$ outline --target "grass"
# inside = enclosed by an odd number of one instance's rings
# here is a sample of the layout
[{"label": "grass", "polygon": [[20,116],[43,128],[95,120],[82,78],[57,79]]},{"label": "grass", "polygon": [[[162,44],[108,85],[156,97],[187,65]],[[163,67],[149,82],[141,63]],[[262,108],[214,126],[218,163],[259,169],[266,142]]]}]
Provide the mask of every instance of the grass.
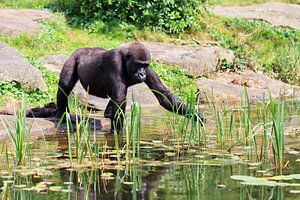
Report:
[{"label": "grass", "polygon": [[[15,156],[15,161],[17,165],[24,165],[30,163],[30,155],[31,157],[30,148],[30,132],[32,125],[32,123],[28,123],[26,120],[26,110],[27,106],[26,99],[23,98],[22,104],[18,109],[17,113],[14,118],[13,123],[13,125],[11,125],[6,121],[1,118],[2,125],[4,126],[9,137],[12,143],[14,148],[13,148]],[[6,158],[7,156],[7,147],[6,145]],[[28,162],[26,162],[26,159],[28,159]]]},{"label": "grass", "polygon": [[194,34],[194,38],[198,40],[215,40],[219,42],[219,46],[233,50],[236,57],[234,64],[238,69],[249,68],[255,71],[262,71],[275,78],[280,79],[285,82],[299,85],[300,76],[299,72],[300,56],[299,52],[300,44],[300,32],[294,29],[275,27],[263,21],[229,18],[218,17],[208,13],[203,13],[200,20],[201,27]]}]

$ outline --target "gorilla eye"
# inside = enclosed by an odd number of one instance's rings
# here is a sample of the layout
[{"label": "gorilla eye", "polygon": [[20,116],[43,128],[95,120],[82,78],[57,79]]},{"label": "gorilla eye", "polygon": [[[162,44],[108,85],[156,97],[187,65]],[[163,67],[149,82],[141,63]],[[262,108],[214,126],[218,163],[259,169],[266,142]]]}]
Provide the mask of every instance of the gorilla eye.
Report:
[{"label": "gorilla eye", "polygon": [[126,61],[128,61],[132,55],[131,51],[130,53],[129,51],[126,56]]}]

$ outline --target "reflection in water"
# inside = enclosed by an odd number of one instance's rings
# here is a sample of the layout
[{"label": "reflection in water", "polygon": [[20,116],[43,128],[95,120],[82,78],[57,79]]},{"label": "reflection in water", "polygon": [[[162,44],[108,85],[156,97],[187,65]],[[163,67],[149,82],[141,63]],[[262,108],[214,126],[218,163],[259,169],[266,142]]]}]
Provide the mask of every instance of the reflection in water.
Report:
[{"label": "reflection in water", "polygon": [[[140,199],[145,200],[150,199],[178,200],[185,199],[194,200],[202,199],[206,200],[231,199],[257,199],[262,200],[269,199],[284,200],[297,199],[299,195],[288,192],[300,187],[287,187],[255,186],[243,185],[238,181],[231,179],[231,175],[247,175],[257,177],[263,176],[260,170],[269,170],[261,167],[250,167],[242,152],[231,155],[224,151],[219,153],[214,149],[207,149],[206,151],[177,154],[168,154],[171,150],[167,148],[150,148],[146,145],[141,148],[141,158],[149,162],[125,163],[121,169],[112,169],[104,167],[93,168],[81,166],[75,169],[69,169],[69,167],[55,167],[59,164],[70,161],[66,157],[68,149],[68,141],[67,134],[61,133],[54,135],[48,135],[33,144],[32,151],[41,155],[42,160],[33,162],[42,169],[51,171],[51,174],[30,173],[26,175],[21,171],[16,170],[11,178],[5,177],[2,171],[0,175],[1,187],[9,183],[9,199],[77,199],[108,199]],[[143,131],[142,140],[148,141],[157,140],[162,140],[164,127],[162,123],[167,116],[156,115],[151,117],[145,117],[143,123]],[[289,154],[285,152],[285,160],[290,160],[290,168],[284,169],[283,174],[293,174],[300,173],[300,162],[296,162],[300,154]],[[102,133],[94,133],[90,140],[96,141],[111,147],[115,147],[113,135]],[[286,149],[290,148],[299,151],[299,137],[286,137]],[[297,114],[286,118],[288,127],[299,128],[299,108]],[[47,182],[42,190],[31,189],[42,181]],[[50,186],[60,186],[66,191],[55,192],[50,190]],[[300,180],[284,180],[284,182],[300,184]],[[47,155],[55,155],[55,159],[46,162]],[[124,140],[120,135],[119,140],[121,144]],[[290,110],[298,110],[297,106]],[[2,198],[6,194],[3,189]],[[3,171],[6,166],[2,166]]]}]

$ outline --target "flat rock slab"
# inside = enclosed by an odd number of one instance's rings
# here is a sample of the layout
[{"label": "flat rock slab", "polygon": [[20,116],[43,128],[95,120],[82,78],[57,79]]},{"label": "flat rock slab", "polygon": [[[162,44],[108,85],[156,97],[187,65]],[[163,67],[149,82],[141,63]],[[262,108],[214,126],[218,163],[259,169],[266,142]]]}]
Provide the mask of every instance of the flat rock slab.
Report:
[{"label": "flat rock slab", "polygon": [[27,62],[28,61],[13,48],[4,43],[0,43],[0,82],[12,82],[12,81],[16,82],[20,84],[27,90],[35,90],[40,89],[38,90],[47,91],[47,87],[45,82],[40,71],[36,68]]},{"label": "flat rock slab", "polygon": [[[150,107],[157,106],[160,104],[159,103],[155,96],[147,86],[143,83],[132,86],[128,89],[127,98],[128,105],[127,108],[130,108],[129,103],[133,99],[138,102],[145,108],[146,107]],[[82,86],[80,82],[78,81],[73,90],[74,94],[78,96],[83,102],[87,101],[88,105],[95,108],[99,110],[105,110],[106,106],[107,105],[109,100],[107,99],[99,98],[95,96],[91,95],[88,95],[84,88]],[[64,63],[68,57],[69,56],[63,55],[48,55],[41,58],[40,57],[40,61],[45,67],[59,75],[59,74]]]},{"label": "flat rock slab", "polygon": [[290,27],[293,28],[300,29],[300,5],[274,2],[269,2],[271,3],[258,4],[246,6],[223,7],[219,6],[212,9],[212,12],[217,15],[228,17],[244,18],[251,19],[257,19],[264,20],[276,26]]},{"label": "flat rock slab", "polygon": [[[32,127],[30,132],[32,136],[36,135],[40,135],[55,131],[55,123],[52,122],[46,119],[36,118],[27,118],[27,123],[29,127],[29,124],[32,124]],[[4,120],[3,121],[8,123],[10,127],[13,127],[14,116],[10,115],[0,115],[0,119]],[[0,123],[0,138],[2,138],[6,136],[8,134],[5,128],[1,122]]]},{"label": "flat rock slab", "polygon": [[8,35],[9,36],[18,35],[24,33],[33,33],[40,27],[39,22],[43,20],[51,18],[54,15],[50,12],[45,10],[41,10],[19,9],[0,9],[0,34]]},{"label": "flat rock slab", "polygon": [[233,62],[234,56],[233,52],[231,50],[227,50],[222,48],[204,47],[193,47],[170,44],[151,42],[142,42],[149,50],[151,54],[152,58],[159,62],[161,62],[170,65],[175,65],[180,66],[186,69],[190,75],[197,76],[201,76],[212,72],[216,70],[221,64],[222,60],[226,60],[226,62],[231,63]]},{"label": "flat rock slab", "polygon": [[261,73],[256,73],[249,70],[245,70],[245,71],[238,73],[229,72],[219,73],[209,79],[202,79],[197,82],[197,87],[206,95],[202,95],[202,102],[207,102],[239,103],[240,101],[241,95],[244,91],[244,86],[247,90],[250,101],[255,102],[261,101],[264,95],[266,100],[270,99],[269,98],[269,90],[274,98],[277,98],[281,92],[284,97],[299,98],[300,96],[300,87],[290,85],[278,80],[271,79],[271,78]]},{"label": "flat rock slab", "polygon": [[[43,134],[53,134],[60,133],[57,130],[56,125],[51,118],[27,118],[26,121],[28,125],[32,124],[32,126],[30,130],[30,135],[31,137],[35,136],[39,136]],[[93,117],[93,115],[90,119],[97,123],[98,127],[101,127],[101,131],[106,131],[110,130],[110,120],[102,117]],[[0,115],[0,119],[1,119],[11,127],[13,127],[14,122],[14,116],[10,115]],[[0,138],[4,138],[8,133],[0,120]],[[66,128],[64,124],[62,128]],[[72,118],[76,119],[75,118],[74,115]],[[61,130],[60,128],[59,131]]]}]

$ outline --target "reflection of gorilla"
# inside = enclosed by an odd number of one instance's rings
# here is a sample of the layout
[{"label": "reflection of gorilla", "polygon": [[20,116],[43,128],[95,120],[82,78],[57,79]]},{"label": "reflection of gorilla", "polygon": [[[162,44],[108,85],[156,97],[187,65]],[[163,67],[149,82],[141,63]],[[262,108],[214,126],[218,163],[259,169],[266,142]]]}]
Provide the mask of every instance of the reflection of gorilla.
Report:
[{"label": "reflection of gorilla", "polygon": [[[84,88],[88,91],[89,94],[104,98],[110,97],[111,99],[105,110],[104,116],[111,119],[111,125],[112,131],[115,130],[120,131],[123,121],[123,115],[118,119],[116,115],[118,108],[121,108],[123,112],[125,111],[126,103],[125,101],[128,87],[144,81],[153,92],[159,101],[160,105],[170,111],[175,111],[182,115],[191,114],[179,98],[170,93],[170,92],[162,83],[157,75],[152,69],[148,67],[150,63],[150,52],[140,43],[132,43],[112,50],[107,50],[100,48],[82,48],[75,51],[65,63],[60,74],[59,87],[57,98],[58,112],[57,117],[61,117],[68,107],[68,101],[67,97],[70,93],[76,83],[79,79]],[[200,120],[202,120],[202,115],[200,114]]]}]

